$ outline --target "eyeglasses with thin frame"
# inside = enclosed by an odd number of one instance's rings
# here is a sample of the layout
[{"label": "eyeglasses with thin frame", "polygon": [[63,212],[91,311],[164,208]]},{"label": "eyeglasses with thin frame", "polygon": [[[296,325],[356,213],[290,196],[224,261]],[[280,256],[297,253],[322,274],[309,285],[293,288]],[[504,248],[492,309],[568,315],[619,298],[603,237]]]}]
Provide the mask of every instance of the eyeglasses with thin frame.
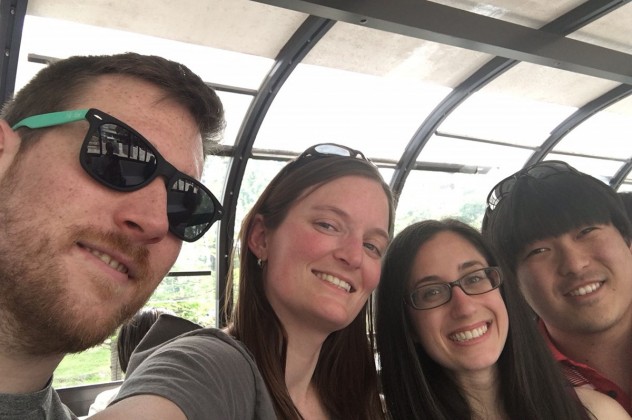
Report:
[{"label": "eyeglasses with thin frame", "polygon": [[539,162],[521,170],[510,176],[502,180],[492,188],[487,197],[487,207],[486,212],[492,212],[503,198],[510,194],[518,179],[524,176],[528,176],[534,178],[542,179],[555,174],[572,172],[573,173],[582,174],[565,162],[554,160]]},{"label": "eyeglasses with thin frame", "polygon": [[85,120],[89,121],[89,127],[80,151],[79,157],[82,168],[95,180],[111,189],[123,192],[130,192],[138,190],[149,184],[158,176],[164,177],[167,193],[167,213],[170,231],[177,237],[188,242],[193,242],[201,238],[216,220],[221,219],[223,212],[222,206],[213,194],[199,181],[179,171],[162,156],[149,141],[125,123],[97,109],[80,109],[35,115],[24,119],[13,126],[14,131],[23,127],[34,129],[50,127]]},{"label": "eyeglasses with thin frame", "polygon": [[454,281],[450,282],[439,282],[424,284],[411,292],[404,301],[407,304],[417,310],[423,310],[432,309],[443,305],[449,302],[452,296],[452,288],[456,286],[460,287],[463,292],[468,295],[478,295],[487,293],[499,287],[503,283],[502,273],[498,267],[486,267],[469,273]]}]

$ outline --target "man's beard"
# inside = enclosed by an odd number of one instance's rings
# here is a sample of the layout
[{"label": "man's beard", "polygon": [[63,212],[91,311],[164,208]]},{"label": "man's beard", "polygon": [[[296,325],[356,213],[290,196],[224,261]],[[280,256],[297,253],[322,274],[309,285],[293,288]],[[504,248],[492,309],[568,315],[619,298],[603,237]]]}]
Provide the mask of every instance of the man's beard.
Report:
[{"label": "man's beard", "polygon": [[[37,356],[78,352],[103,342],[125,320],[131,317],[146,301],[153,291],[155,282],[148,266],[148,252],[146,248],[132,245],[125,238],[113,233],[99,233],[94,230],[75,226],[59,229],[60,237],[54,237],[46,226],[34,224],[47,219],[41,215],[46,209],[36,208],[36,200],[22,201],[27,198],[16,188],[19,163],[12,166],[0,185],[0,196],[5,197],[18,197],[19,202],[9,199],[0,201],[0,347],[11,353]],[[73,248],[79,238],[90,238],[133,256],[140,268],[123,296],[114,281],[89,277],[87,273],[80,273],[93,302],[96,295],[100,304],[107,308],[92,308],[89,303],[81,301],[81,292],[76,280],[68,278],[74,274],[65,271],[60,259],[61,255]],[[28,215],[39,212],[41,216],[32,220]]]}]

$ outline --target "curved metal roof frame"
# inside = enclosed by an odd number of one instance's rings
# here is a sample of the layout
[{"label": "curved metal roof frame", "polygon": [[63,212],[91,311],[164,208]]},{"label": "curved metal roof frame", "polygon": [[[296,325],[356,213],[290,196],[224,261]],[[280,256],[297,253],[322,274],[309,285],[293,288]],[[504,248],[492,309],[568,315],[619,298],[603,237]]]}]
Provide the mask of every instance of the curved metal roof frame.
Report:
[{"label": "curved metal roof frame", "polygon": [[[275,63],[250,107],[238,136],[233,160],[227,180],[227,188],[224,198],[224,203],[228,214],[234,215],[237,204],[238,194],[247,161],[251,153],[253,144],[264,117],[278,91],[298,64],[336,22],[335,20],[319,18],[311,14],[279,53]],[[424,146],[438,127],[452,111],[469,96],[520,62],[520,60],[495,57],[483,66],[453,90],[426,118],[408,144],[396,168],[391,184],[396,196],[401,193],[407,176]],[[589,0],[539,29],[555,35],[566,35],[611,12],[629,1],[617,1]],[[225,279],[230,265],[229,254],[233,244],[234,217],[222,222],[220,229],[220,263],[218,271],[219,279]],[[226,294],[226,283],[220,280],[217,294],[218,302],[222,302]],[[225,312],[231,308],[221,308],[217,319],[224,319]],[[533,159],[541,159],[546,153],[534,154]],[[551,140],[549,150],[556,144]],[[571,128],[576,127],[584,118]]]},{"label": "curved metal roof frame", "polygon": [[[500,57],[495,57],[484,65],[471,76],[454,89],[429,115],[419,128],[408,144],[404,152],[391,182],[391,186],[396,196],[400,195],[407,176],[424,146],[432,135],[447,116],[455,110],[468,96],[487,84],[520,62],[519,61]],[[566,35],[611,12],[629,1],[613,1],[591,0],[575,8],[544,26],[540,30],[562,35]],[[530,160],[531,164],[543,158],[546,153],[553,147],[555,142],[544,152],[533,156]]]},{"label": "curved metal roof frame", "polygon": [[[429,1],[392,0],[387,3],[381,0],[254,0],[260,2],[338,21],[359,25],[456,47],[468,49],[506,58],[564,70],[632,85],[632,69],[629,65],[630,54],[565,37],[542,29],[535,29]],[[596,13],[600,13],[600,9],[612,10],[626,3],[626,0],[612,1],[599,0],[586,6],[588,10],[594,8]],[[584,9],[583,14],[591,15]]]},{"label": "curved metal roof frame", "polygon": [[622,166],[618,172],[614,175],[610,182],[611,186],[616,189],[621,185],[627,176],[632,170],[632,157],[626,161],[626,164]]},{"label": "curved metal roof frame", "polygon": [[[622,82],[623,84],[588,103],[556,127],[550,137],[534,152],[527,165],[542,159],[563,137],[593,114],[630,94],[632,76],[626,63],[630,55],[585,43],[578,43],[563,36],[573,32],[630,2],[630,0],[589,0],[538,29],[531,29],[431,2],[407,3],[400,0],[395,4],[386,5],[378,0],[368,0],[361,3],[341,0],[254,0],[264,3],[347,22],[455,46],[472,49],[497,55],[459,85],[428,115],[408,144],[397,166],[390,185],[397,197],[401,193],[407,177],[421,151],[441,123],[469,96],[521,61],[530,62]],[[632,158],[613,178],[610,184],[618,186],[632,169]],[[502,41],[498,34],[505,34],[504,38],[519,41]],[[593,58],[586,60],[585,55],[594,53]]]},{"label": "curved metal roof frame", "polygon": [[230,267],[230,254],[233,247],[233,238],[235,226],[235,216],[240,187],[248,159],[251,155],[252,147],[264,118],[279,90],[296,67],[300,62],[335,23],[335,21],[313,16],[309,16],[297,30],[281,50],[276,58],[275,62],[251,104],[247,112],[237,137],[234,156],[229,169],[223,203],[227,217],[220,223],[219,251],[218,288],[217,293],[218,323],[223,323],[225,315],[231,308],[222,307],[226,294],[226,282],[228,271]]}]

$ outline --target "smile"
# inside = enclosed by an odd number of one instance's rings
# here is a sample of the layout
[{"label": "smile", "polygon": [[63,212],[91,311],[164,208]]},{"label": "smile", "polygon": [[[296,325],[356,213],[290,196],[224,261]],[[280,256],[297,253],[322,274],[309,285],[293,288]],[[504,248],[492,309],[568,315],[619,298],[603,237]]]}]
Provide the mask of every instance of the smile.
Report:
[{"label": "smile", "polygon": [[488,329],[487,323],[482,326],[468,331],[459,332],[449,336],[450,340],[458,342],[462,342],[471,340],[480,337],[486,333]]},{"label": "smile", "polygon": [[568,293],[571,296],[581,296],[589,294],[594,292],[600,288],[602,286],[603,282],[596,282],[580,287]]},{"label": "smile", "polygon": [[332,275],[326,273],[316,272],[315,271],[315,275],[319,278],[338,287],[339,288],[349,293],[352,289],[350,284]]},{"label": "smile", "polygon": [[113,257],[105,253],[87,247],[83,245],[78,244],[83,248],[98,258],[107,265],[112,268],[119,272],[124,273],[128,273],[128,268],[123,264],[114,259]]}]

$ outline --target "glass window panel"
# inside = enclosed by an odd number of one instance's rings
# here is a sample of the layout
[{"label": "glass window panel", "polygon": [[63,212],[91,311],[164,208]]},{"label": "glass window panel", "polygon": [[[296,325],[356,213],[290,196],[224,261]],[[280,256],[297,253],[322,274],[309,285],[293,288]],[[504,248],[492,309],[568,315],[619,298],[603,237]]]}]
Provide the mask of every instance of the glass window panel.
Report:
[{"label": "glass window panel", "polygon": [[418,128],[424,117],[448,92],[447,88],[417,83],[402,83],[378,77],[308,65],[299,65],[279,92],[262,125],[254,146],[256,148],[284,150],[299,152],[316,143],[331,142],[343,144],[360,150],[367,156],[398,160],[408,142]]},{"label": "glass window panel", "polygon": [[152,295],[146,306],[164,309],[175,313],[176,315],[201,325],[209,327],[217,327],[216,312],[216,283],[210,276],[202,275],[196,275],[194,276],[169,276],[164,279]]},{"label": "glass window panel", "polygon": [[573,108],[496,93],[480,92],[474,94],[460,105],[453,113],[449,115],[439,128],[439,132],[488,140],[500,141],[512,144],[536,147],[548,137],[551,130],[575,110]]},{"label": "glass window panel", "polygon": [[234,242],[236,245],[240,226],[245,216],[255,203],[265,188],[276,174],[287,164],[287,161],[249,159],[247,163],[243,178],[239,195],[235,217],[235,231]]},{"label": "glass window panel", "polygon": [[57,58],[64,58],[72,55],[87,54],[93,55],[118,53],[132,51],[147,54],[154,54],[183,63],[206,81],[231,86],[254,89],[258,88],[273,63],[271,59],[227,51],[129,32],[81,24],[60,20],[26,15],[24,23],[16,83],[16,90],[30,80],[36,72],[43,68],[42,64],[28,62],[28,53]]},{"label": "glass window panel", "polygon": [[233,146],[242,124],[247,111],[251,104],[253,97],[249,95],[231,93],[227,92],[219,91],[217,93],[221,100],[225,111],[225,118],[227,123],[223,138],[220,144],[226,146]]},{"label": "glass window panel", "polygon": [[545,160],[559,160],[564,161],[580,171],[586,173],[607,183],[621,167],[625,163],[622,161],[601,159],[568,155],[553,153],[548,153],[544,159]]},{"label": "glass window panel", "polygon": [[417,158],[417,162],[431,162],[451,164],[469,165],[474,167],[489,168],[502,168],[505,172],[510,171],[515,171],[524,165],[533,152],[531,149],[499,145],[497,144],[466,140],[436,135],[433,135],[430,139]]},{"label": "glass window panel", "polygon": [[52,387],[57,388],[105,382],[111,381],[116,374],[112,375],[111,362],[112,355],[116,356],[116,335],[113,335],[104,342],[83,352],[65,356],[54,372]]},{"label": "glass window panel", "polygon": [[395,228],[397,233],[407,226],[418,221],[429,219],[457,218],[479,229],[481,225],[486,205],[486,198],[492,187],[506,176],[495,169],[486,174],[469,174],[423,171],[413,170],[409,175],[398,203]]},{"label": "glass window panel", "polygon": [[632,178],[626,178],[625,180],[620,186],[617,190],[617,191],[622,192],[632,192]]},{"label": "glass window panel", "polygon": [[554,147],[553,152],[590,155],[598,157],[613,158],[627,158],[632,156],[632,119],[628,116],[620,114],[603,111],[591,117],[571,131]]},{"label": "glass window panel", "polygon": [[391,168],[379,168],[379,170],[382,176],[387,184],[390,184],[391,181],[395,171]]},{"label": "glass window panel", "polygon": [[444,137],[433,136],[418,157],[417,163],[430,162],[478,167],[478,173],[449,172],[420,170],[413,170],[407,178],[398,203],[396,222],[396,230],[399,231],[413,222],[428,219],[439,219],[449,217],[457,218],[475,227],[480,228],[489,192],[498,182],[522,168],[532,153],[530,149],[498,145]]},{"label": "glass window panel", "polygon": [[[216,273],[216,263],[215,259],[218,251],[218,228],[220,223],[218,220],[202,238],[195,242],[183,242],[182,250],[172,270],[173,271],[180,271],[211,270],[215,279]],[[214,156],[208,156],[206,160],[203,171],[202,182],[217,198],[221,203],[224,192],[224,188],[230,159],[226,157]]]}]

